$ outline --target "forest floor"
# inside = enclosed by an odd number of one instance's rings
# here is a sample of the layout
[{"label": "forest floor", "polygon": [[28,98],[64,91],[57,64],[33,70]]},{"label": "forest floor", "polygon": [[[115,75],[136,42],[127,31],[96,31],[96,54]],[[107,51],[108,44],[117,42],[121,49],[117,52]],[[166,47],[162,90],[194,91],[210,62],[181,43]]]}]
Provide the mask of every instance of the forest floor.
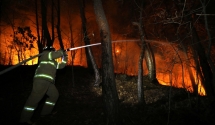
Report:
[{"label": "forest floor", "polygon": [[[120,74],[116,74],[116,84],[120,102],[120,118],[122,122],[122,125],[194,125],[215,125],[214,115],[215,111],[214,112],[215,105],[209,105],[210,100],[206,97],[198,96],[191,94],[185,90],[168,86],[156,85],[149,82],[145,76],[144,79],[144,93],[146,105],[145,108],[137,104],[137,77]],[[72,75],[72,67],[65,67],[67,68],[57,71],[56,86],[60,94],[56,105],[53,111],[53,115],[44,118],[40,118],[40,112],[45,98],[40,102],[33,116],[32,120],[38,125],[105,125],[105,121],[104,104],[102,98],[102,91],[101,87],[93,87],[94,79],[93,71],[91,73],[88,69],[81,67],[74,67],[74,75]],[[22,109],[32,89],[32,80],[36,66],[21,66],[0,76],[0,125],[15,125],[18,123]],[[9,67],[0,66],[1,71]]]}]

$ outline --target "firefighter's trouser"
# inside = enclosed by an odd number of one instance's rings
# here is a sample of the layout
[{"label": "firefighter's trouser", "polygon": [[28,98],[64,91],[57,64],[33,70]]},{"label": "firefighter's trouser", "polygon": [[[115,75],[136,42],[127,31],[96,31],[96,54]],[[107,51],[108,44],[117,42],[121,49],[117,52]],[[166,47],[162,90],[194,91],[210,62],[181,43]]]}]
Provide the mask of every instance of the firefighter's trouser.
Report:
[{"label": "firefighter's trouser", "polygon": [[51,114],[52,111],[59,96],[58,90],[56,88],[54,84],[50,82],[45,80],[41,80],[35,79],[33,83],[33,86],[32,91],[26,102],[22,112],[21,115],[20,122],[26,122],[30,121],[33,114],[39,102],[44,96],[46,94],[48,97],[45,102],[45,103],[41,112],[41,115],[46,115]]}]

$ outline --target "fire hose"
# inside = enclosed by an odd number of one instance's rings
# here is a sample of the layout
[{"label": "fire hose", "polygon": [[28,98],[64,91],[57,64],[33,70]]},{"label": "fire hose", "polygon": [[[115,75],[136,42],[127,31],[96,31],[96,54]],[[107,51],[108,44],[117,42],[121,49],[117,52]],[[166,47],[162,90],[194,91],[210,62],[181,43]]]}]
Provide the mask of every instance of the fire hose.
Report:
[{"label": "fire hose", "polygon": [[[43,53],[39,53],[41,54],[38,54],[27,59],[15,65],[4,70],[0,72],[0,76],[1,75],[11,70],[16,68],[21,65],[33,59],[42,55],[43,55]],[[94,43],[96,44],[91,44],[77,47],[71,48],[66,49],[65,51],[71,51],[76,50],[82,48],[93,46],[99,45],[102,43]]]}]

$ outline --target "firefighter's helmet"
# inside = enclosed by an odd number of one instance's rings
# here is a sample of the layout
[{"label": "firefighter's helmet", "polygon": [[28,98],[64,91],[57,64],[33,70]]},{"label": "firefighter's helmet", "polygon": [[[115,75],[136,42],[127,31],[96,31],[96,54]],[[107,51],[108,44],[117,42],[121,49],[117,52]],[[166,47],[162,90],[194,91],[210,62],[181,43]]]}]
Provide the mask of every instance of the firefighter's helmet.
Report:
[{"label": "firefighter's helmet", "polygon": [[55,51],[55,48],[52,46],[47,46],[43,48],[43,51],[47,51],[45,50],[50,51]]}]

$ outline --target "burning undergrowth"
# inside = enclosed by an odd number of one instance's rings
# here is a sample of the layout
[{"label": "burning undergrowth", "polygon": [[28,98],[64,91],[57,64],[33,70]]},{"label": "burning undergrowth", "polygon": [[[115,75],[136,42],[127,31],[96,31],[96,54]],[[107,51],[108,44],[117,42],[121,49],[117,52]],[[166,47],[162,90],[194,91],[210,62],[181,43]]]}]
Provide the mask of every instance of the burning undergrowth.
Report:
[{"label": "burning undergrowth", "polygon": [[[210,107],[208,98],[204,96],[198,96],[188,92],[184,89],[175,88],[170,86],[156,85],[149,82],[148,78],[144,75],[144,91],[146,106],[144,107],[138,105],[137,98],[137,76],[130,76],[123,74],[116,74],[116,83],[120,104],[120,112],[123,125],[154,125],[171,124],[178,125],[182,124],[186,125],[195,124],[210,125],[215,123],[213,120],[214,114],[213,108]],[[93,72],[92,72],[85,68],[81,67],[71,67],[66,67],[65,69],[59,70],[57,74],[56,85],[60,93],[60,97],[54,110],[54,114],[43,119],[38,119],[44,100],[44,98],[40,103],[32,119],[40,125],[45,125],[49,124],[56,125],[105,125],[104,118],[105,120],[105,114],[103,108],[102,91],[101,87],[93,87],[94,79]],[[34,74],[35,66],[21,66],[14,70],[0,76],[1,83],[0,92],[0,112],[3,117],[1,117],[1,125],[13,125],[18,121],[21,111],[26,100],[31,91],[32,85],[32,78]],[[74,74],[70,73],[74,70]]]}]

